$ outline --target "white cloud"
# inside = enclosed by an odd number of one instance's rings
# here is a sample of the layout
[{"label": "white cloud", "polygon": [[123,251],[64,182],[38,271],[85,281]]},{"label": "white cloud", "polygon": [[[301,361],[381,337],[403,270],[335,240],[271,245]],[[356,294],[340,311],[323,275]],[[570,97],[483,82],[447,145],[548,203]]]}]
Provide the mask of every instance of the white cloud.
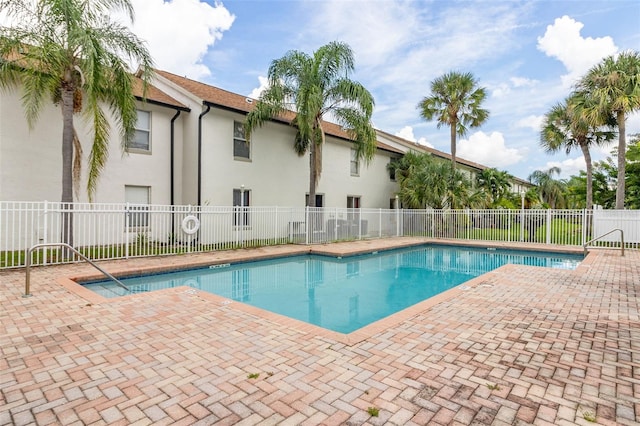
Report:
[{"label": "white cloud", "polygon": [[235,17],[220,3],[216,2],[213,6],[203,1],[193,0],[133,0],[136,15],[136,20],[131,27],[133,32],[146,41],[151,54],[154,59],[156,67],[195,79],[201,79],[210,75],[210,70],[203,62],[204,57],[215,42],[221,39],[224,32],[230,29]]},{"label": "white cloud", "polygon": [[580,32],[584,25],[566,15],[561,18],[556,18],[553,25],[548,25],[544,37],[538,37],[538,49],[550,57],[554,57],[563,63],[568,73],[562,76],[563,86],[569,87],[585,74],[589,68],[596,64],[603,58],[609,55],[615,54],[618,50],[612,38],[608,36],[596,38],[589,37],[585,38],[581,36]]},{"label": "white cloud", "polygon": [[498,98],[503,98],[511,94],[513,89],[517,89],[521,90],[534,88],[539,82],[539,81],[522,77],[510,77],[508,83],[502,82],[492,88],[490,88],[492,96]]},{"label": "white cloud", "polygon": [[640,134],[640,112],[636,112],[628,116],[626,123],[626,131],[627,135],[629,135]]},{"label": "white cloud", "polygon": [[537,80],[521,77],[511,77],[510,80],[513,86],[517,88],[522,87],[532,87],[538,84]]},{"label": "white cloud", "polygon": [[505,83],[500,83],[499,85],[494,87],[491,92],[491,96],[497,98],[503,98],[510,94],[511,90],[511,86],[509,84]]},{"label": "white cloud", "polygon": [[268,78],[262,76],[258,76],[259,83],[259,87],[253,89],[249,95],[248,95],[250,98],[257,99],[259,98],[263,91],[267,89],[269,85]]},{"label": "white cloud", "polygon": [[523,159],[525,151],[513,148],[508,148],[505,144],[503,134],[499,132],[493,132],[489,134],[480,131],[473,134],[467,139],[462,139],[458,141],[457,156],[491,167],[505,167],[517,163]]},{"label": "white cloud", "polygon": [[529,128],[537,132],[541,130],[542,123],[545,117],[541,115],[530,115],[515,122],[515,126],[518,128]]},{"label": "white cloud", "polygon": [[568,178],[573,175],[578,175],[581,170],[586,170],[586,166],[584,157],[580,156],[575,158],[568,158],[562,161],[553,161],[547,162],[543,169],[548,170],[552,167],[557,167],[561,170],[560,174],[557,178],[563,179]]},{"label": "white cloud", "polygon": [[418,144],[433,148],[435,147],[427,141],[426,138],[422,137],[416,140],[416,138],[413,132],[413,128],[410,126],[405,126],[399,131],[395,133],[395,135],[409,141],[418,143]]}]

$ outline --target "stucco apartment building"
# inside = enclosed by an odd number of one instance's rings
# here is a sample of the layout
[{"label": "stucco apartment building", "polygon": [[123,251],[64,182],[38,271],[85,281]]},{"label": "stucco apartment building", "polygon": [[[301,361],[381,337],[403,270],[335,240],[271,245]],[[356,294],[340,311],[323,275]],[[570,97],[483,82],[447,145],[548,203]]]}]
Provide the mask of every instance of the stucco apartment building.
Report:
[{"label": "stucco apartment building", "polygon": [[[133,203],[171,205],[206,205],[285,206],[302,207],[307,202],[309,167],[308,156],[299,157],[292,148],[295,130],[286,120],[273,120],[254,132],[250,141],[245,140],[243,129],[244,120],[256,100],[158,69],[153,84],[148,90],[145,101],[138,97],[138,121],[135,140],[126,153],[122,151],[117,129],[113,129],[108,162],[102,173],[93,201],[97,203]],[[27,126],[20,98],[20,90],[0,93],[0,201],[58,201],[61,193],[61,139],[62,127],[60,111],[53,105],[44,108],[35,127],[31,129]],[[382,131],[378,131],[377,152],[368,165],[355,160],[353,146],[346,133],[338,125],[326,123],[327,140],[323,152],[323,171],[317,187],[317,205],[330,207],[394,208],[398,185],[386,169],[389,162],[409,151],[428,152],[444,160],[451,160],[448,154],[411,142]],[[77,118],[76,125],[85,155],[91,150],[91,131]],[[464,159],[458,159],[462,169],[472,175],[486,167]],[[77,201],[88,202],[84,175],[76,196]],[[528,183],[516,178],[512,191],[517,192]]]}]

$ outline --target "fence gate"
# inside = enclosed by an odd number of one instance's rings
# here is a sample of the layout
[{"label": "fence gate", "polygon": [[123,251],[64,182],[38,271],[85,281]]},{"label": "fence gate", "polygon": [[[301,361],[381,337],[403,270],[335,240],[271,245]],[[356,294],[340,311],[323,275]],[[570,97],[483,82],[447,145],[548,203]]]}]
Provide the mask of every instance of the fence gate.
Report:
[{"label": "fence gate", "polygon": [[[593,214],[594,237],[600,236],[614,229],[622,229],[624,235],[625,243],[640,243],[640,210],[614,210],[594,209]],[[619,242],[621,237],[616,233],[612,234],[602,238],[602,241],[615,242]]]}]

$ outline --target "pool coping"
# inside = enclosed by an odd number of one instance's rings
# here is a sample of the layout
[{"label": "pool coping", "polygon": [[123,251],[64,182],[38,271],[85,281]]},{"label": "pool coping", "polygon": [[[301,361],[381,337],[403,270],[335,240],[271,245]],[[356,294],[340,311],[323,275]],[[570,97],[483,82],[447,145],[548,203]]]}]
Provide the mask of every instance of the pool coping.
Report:
[{"label": "pool coping", "polygon": [[[359,247],[354,247],[354,241],[347,245],[337,243],[305,246],[287,245],[265,252],[258,249],[245,249],[212,253],[211,257],[199,255],[197,259],[191,258],[187,255],[162,257],[182,260],[176,269],[176,263],[133,268],[127,268],[125,264],[108,272],[119,278],[130,276],[151,274],[178,269],[193,269],[228,263],[232,259],[234,263],[273,259],[288,256],[311,254],[338,257],[347,257],[383,251],[426,245],[441,245],[490,248],[568,254],[585,254],[581,247],[556,246],[539,244],[507,243],[490,241],[446,240],[409,237],[405,240],[367,240],[357,241]],[[438,304],[451,300],[466,291],[472,290],[482,286],[492,274],[508,272],[510,268],[527,267],[526,265],[507,264],[452,288],[347,334],[337,332],[214,294],[184,286],[153,291],[158,294],[166,294],[187,293],[211,302],[218,306],[237,310],[264,320],[329,339],[350,346],[361,342],[419,314]],[[109,304],[144,297],[144,293],[123,296],[116,298],[106,298],[86,288],[77,282],[96,280],[105,278],[102,274],[91,273],[57,278],[56,282],[71,292],[81,297],[91,304]],[[595,257],[587,255],[575,270],[567,270],[568,274],[589,267]]]}]

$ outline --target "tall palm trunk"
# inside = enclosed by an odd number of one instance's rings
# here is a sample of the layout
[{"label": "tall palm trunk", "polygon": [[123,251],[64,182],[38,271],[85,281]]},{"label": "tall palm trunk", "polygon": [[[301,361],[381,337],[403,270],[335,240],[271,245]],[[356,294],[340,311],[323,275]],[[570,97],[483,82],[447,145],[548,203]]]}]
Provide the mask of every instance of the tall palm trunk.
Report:
[{"label": "tall palm trunk", "polygon": [[[457,120],[454,119],[450,127],[451,151],[451,168],[450,172],[449,183],[450,192],[452,195],[455,191],[455,173],[457,164],[456,163],[457,133],[456,128],[457,130]],[[449,207],[452,208],[452,206]]]},{"label": "tall palm trunk", "polygon": [[615,205],[616,209],[624,209],[625,195],[625,177],[626,155],[626,127],[624,111],[618,111],[616,119],[619,133],[618,156],[618,171],[617,178],[616,199],[616,203]]},{"label": "tall palm trunk", "polygon": [[311,142],[309,151],[310,151],[309,159],[310,163],[309,186],[309,201],[308,203],[309,207],[316,207],[316,190],[317,172],[316,165],[317,147],[315,142]]},{"label": "tall palm trunk", "polygon": [[456,129],[457,131],[457,121],[455,120],[451,123],[450,130],[451,149],[452,163],[452,169],[455,170],[456,166],[456,157],[457,139],[456,141],[457,134]]},{"label": "tall palm trunk", "polygon": [[61,241],[72,246],[74,242],[73,233],[73,141],[74,137],[73,122],[74,100],[74,88],[64,87],[61,94],[62,102],[63,130],[62,139],[62,194],[61,198],[63,214],[62,212],[62,218]]},{"label": "tall palm trunk", "polygon": [[593,178],[592,173],[593,168],[592,165],[592,161],[589,148],[586,142],[581,142],[580,145],[585,161],[586,167],[586,209],[590,211],[593,207]]}]

